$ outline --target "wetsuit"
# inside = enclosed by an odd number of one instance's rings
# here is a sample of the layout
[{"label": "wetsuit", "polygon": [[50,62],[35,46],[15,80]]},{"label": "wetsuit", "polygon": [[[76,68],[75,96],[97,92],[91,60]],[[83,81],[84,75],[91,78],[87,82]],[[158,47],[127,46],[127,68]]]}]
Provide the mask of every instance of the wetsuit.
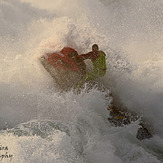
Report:
[{"label": "wetsuit", "polygon": [[80,87],[84,82],[88,81],[96,79],[96,78],[104,76],[106,72],[106,61],[105,56],[106,56],[104,52],[99,50],[100,51],[94,52],[92,51],[86,54],[83,54],[78,57],[82,58],[83,60],[87,59],[91,59],[92,63],[93,63],[94,69],[91,71],[86,73],[80,81],[79,80],[78,87]]}]

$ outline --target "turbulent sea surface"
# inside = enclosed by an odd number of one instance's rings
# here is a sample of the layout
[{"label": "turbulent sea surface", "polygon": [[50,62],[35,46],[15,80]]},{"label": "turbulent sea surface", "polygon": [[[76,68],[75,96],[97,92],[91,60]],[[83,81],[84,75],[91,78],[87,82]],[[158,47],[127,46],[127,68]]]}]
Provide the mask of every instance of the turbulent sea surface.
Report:
[{"label": "turbulent sea surface", "polygon": [[[68,0],[0,0],[0,162],[27,163],[124,163],[158,163],[163,162],[163,0],[157,0]],[[65,46],[69,46],[74,48],[81,54],[85,53],[91,50],[91,45],[95,43],[99,44],[99,46],[107,55],[107,75],[101,79],[104,84],[122,100],[123,104],[127,106],[130,111],[133,111],[142,116],[148,124],[153,134],[152,139],[140,141],[136,139],[136,133],[139,126],[139,120],[124,127],[113,127],[107,120],[109,113],[106,108],[110,101],[104,98],[105,94],[96,89],[92,89],[89,93],[84,91],[77,95],[72,91],[61,93],[55,86],[53,79],[39,63],[38,58],[46,52],[58,50]]]}]

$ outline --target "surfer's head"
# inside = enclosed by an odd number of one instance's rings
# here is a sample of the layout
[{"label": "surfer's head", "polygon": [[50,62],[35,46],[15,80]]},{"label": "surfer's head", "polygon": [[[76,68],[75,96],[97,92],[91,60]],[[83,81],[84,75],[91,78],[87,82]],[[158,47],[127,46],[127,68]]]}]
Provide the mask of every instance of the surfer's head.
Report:
[{"label": "surfer's head", "polygon": [[98,45],[97,44],[93,44],[92,47],[92,51],[98,51],[99,49]]}]

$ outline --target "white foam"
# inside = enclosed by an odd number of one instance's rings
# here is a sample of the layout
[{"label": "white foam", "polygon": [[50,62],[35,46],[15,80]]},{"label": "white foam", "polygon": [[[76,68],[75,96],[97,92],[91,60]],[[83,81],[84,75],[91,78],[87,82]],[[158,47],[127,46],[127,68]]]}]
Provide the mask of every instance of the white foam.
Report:
[{"label": "white foam", "polygon": [[[92,43],[98,43],[101,49],[105,51],[107,55],[107,63],[108,69],[107,74],[104,78],[104,82],[110,85],[113,91],[117,93],[130,110],[134,110],[143,115],[152,126],[156,134],[160,135],[159,141],[162,141],[162,104],[163,82],[162,55],[163,51],[162,46],[163,39],[162,34],[162,1],[143,0],[137,1],[122,1],[104,0],[100,2],[97,0],[84,1],[69,0],[71,1],[58,0],[54,1],[50,0],[46,1],[26,0],[2,0],[0,11],[0,78],[1,114],[2,128],[7,127],[5,121],[9,127],[14,127],[16,124],[36,118],[52,118],[63,121],[70,121],[74,123],[85,123],[82,132],[89,134],[81,140],[85,142],[85,149],[86,159],[95,162],[106,162],[110,160],[113,162],[146,162],[159,162],[149,146],[149,152],[144,146],[141,148],[133,133],[138,128],[137,124],[128,128],[111,128],[106,121],[107,115],[106,107],[100,92],[92,90],[91,94],[84,94],[82,97],[75,95],[71,92],[64,95],[59,95],[53,85],[53,81],[51,78],[39,63],[38,58],[45,52],[59,50],[66,45],[73,47],[80,53],[84,53],[90,51]],[[13,144],[13,149],[15,149],[15,159],[23,162],[27,162],[27,157],[19,156],[21,149],[25,153],[29,154],[31,143],[36,144],[34,152],[37,156],[32,155],[31,162],[37,159],[41,161],[39,152],[36,148],[42,144],[42,151],[46,152],[45,148],[49,148],[50,144],[40,138],[14,138],[17,145]],[[48,151],[49,161],[56,159],[58,155],[53,156],[52,152]],[[5,143],[11,138],[7,135]],[[75,159],[75,155],[71,154],[70,158]],[[23,147],[19,147],[21,143]],[[63,139],[68,141],[68,138]],[[110,137],[111,141],[107,139]],[[73,146],[67,145],[71,148]]]}]

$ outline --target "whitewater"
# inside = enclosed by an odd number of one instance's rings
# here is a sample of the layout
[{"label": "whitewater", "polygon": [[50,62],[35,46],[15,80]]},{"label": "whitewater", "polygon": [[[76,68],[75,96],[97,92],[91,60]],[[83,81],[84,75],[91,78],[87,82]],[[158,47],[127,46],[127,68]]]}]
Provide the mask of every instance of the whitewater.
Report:
[{"label": "whitewater", "polygon": [[[163,162],[163,27],[163,0],[81,0],[38,0],[0,0],[0,162],[6,163],[10,162],[15,163],[96,163],[159,163]],[[123,103],[130,111],[134,111],[146,121],[150,129],[153,134],[152,138],[140,141],[136,137],[136,133],[139,126],[139,120],[133,122],[129,125],[124,127],[114,127],[107,120],[109,113],[106,106],[110,104],[111,98],[105,99],[105,92],[100,91],[95,88],[88,92],[84,90],[78,95],[72,91],[66,92],[60,92],[55,86],[55,82],[42,66],[39,62],[38,58],[46,52],[51,52],[59,50],[65,46],[69,46],[77,50],[79,54],[84,54],[91,50],[91,45],[97,43],[102,51],[106,52],[107,62],[107,73],[101,80]],[[88,60],[87,65],[91,63]]]}]

